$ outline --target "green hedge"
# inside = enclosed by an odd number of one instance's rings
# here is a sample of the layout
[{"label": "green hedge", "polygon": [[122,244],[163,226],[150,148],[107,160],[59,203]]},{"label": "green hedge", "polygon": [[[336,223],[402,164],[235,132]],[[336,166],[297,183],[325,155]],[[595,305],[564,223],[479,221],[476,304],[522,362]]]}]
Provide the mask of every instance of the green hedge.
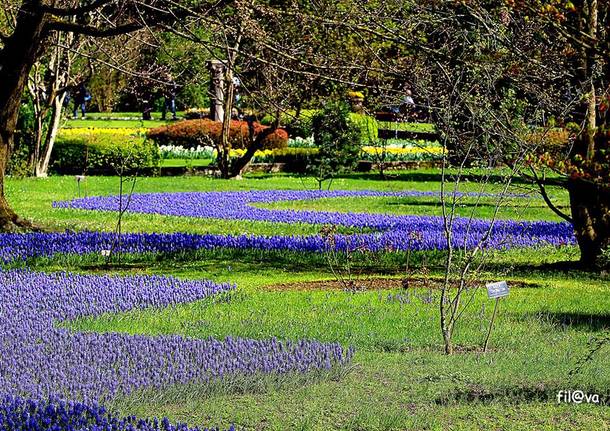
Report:
[{"label": "green hedge", "polygon": [[159,153],[157,145],[153,142],[137,136],[126,136],[122,134],[114,135],[110,134],[98,135],[93,133],[81,136],[59,137],[53,150],[52,161],[52,171],[61,174],[79,174],[85,172],[91,174],[117,174],[123,169],[124,174],[132,174],[142,169],[155,168],[159,166]]},{"label": "green hedge", "polygon": [[349,116],[350,120],[360,129],[361,141],[365,144],[367,143],[372,144],[377,142],[378,132],[378,124],[377,120],[373,117],[365,114],[354,113],[350,113]]},{"label": "green hedge", "polygon": [[[287,129],[291,137],[299,136],[305,138],[313,134],[313,130],[311,129],[312,119],[319,111],[313,109],[301,110],[299,117],[295,119],[296,111],[288,111],[281,114],[281,119],[280,124]],[[362,142],[367,143],[373,143],[377,141],[378,127],[378,121],[373,117],[365,114],[349,113],[350,119],[360,128]],[[268,114],[261,119],[261,124],[267,125],[271,125],[275,120],[274,116]]]}]

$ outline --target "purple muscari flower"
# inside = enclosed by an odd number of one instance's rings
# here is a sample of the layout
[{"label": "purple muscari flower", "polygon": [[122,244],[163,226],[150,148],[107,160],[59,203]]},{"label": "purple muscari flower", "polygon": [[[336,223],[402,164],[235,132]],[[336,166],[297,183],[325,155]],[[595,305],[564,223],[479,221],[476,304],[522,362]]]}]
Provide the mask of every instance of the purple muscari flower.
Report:
[{"label": "purple muscari flower", "polygon": [[40,399],[55,397],[88,401],[106,399],[140,389],[168,387],[175,384],[194,383],[205,384],[215,379],[260,373],[284,373],[305,372],[328,368],[329,360],[332,366],[340,366],[350,359],[336,354],[343,349],[336,344],[324,344],[313,341],[252,340],[228,337],[224,340],[209,339],[190,339],[175,335],[153,336],[118,334],[76,333],[57,327],[57,323],[71,319],[152,307],[166,307],[202,299],[233,290],[235,285],[218,284],[205,280],[182,280],[172,277],[141,275],[124,277],[108,275],[81,275],[66,273],[38,273],[22,270],[0,271],[0,396],[18,395]]},{"label": "purple muscari flower", "polygon": [[[256,192],[230,192],[151,194],[133,196],[131,211],[229,219],[258,220],[291,223],[330,223],[359,228],[367,228],[375,232],[350,235],[335,235],[332,242],[320,235],[302,236],[221,235],[210,234],[204,235],[181,233],[134,233],[122,235],[118,251],[129,253],[168,253],[206,249],[221,248],[326,252],[330,242],[338,250],[357,249],[375,252],[387,250],[441,250],[447,247],[442,217],[428,216],[397,216],[378,214],[354,214],[323,212],[261,209],[253,207],[253,203],[337,196],[384,195],[406,195],[406,193],[387,193],[367,191],[308,192],[304,191],[260,191]],[[89,232],[69,233],[0,234],[0,261],[8,262],[40,256],[51,256],[57,254],[83,254],[108,250],[116,240],[116,234],[103,232]],[[501,249],[550,245],[557,246],[576,244],[571,224],[540,221],[530,222],[507,220],[496,220],[484,247]],[[490,221],[457,217],[453,224],[452,242],[455,247],[472,248],[480,242],[490,227]],[[116,207],[116,197],[91,197],[68,202],[56,203],[54,206],[110,210]],[[429,192],[408,192],[408,195],[434,195]]]},{"label": "purple muscari flower", "polygon": [[[13,396],[6,396],[0,400],[0,429],[7,431],[62,431],[66,430],[85,431],[219,431],[219,428],[190,428],[185,424],[181,423],[173,424],[166,418],[159,419],[139,419],[133,416],[123,417],[116,416],[96,403],[85,404],[80,402],[66,401],[56,398],[45,400],[26,399]],[[235,426],[231,425],[228,431],[235,431]]]},{"label": "purple muscari flower", "polygon": [[[132,212],[208,218],[262,221],[284,223],[331,224],[347,227],[372,230],[372,234],[336,235],[330,243],[339,250],[356,249],[373,251],[394,250],[435,250],[447,248],[442,216],[424,216],[282,210],[258,208],[256,204],[284,201],[337,197],[388,196],[406,197],[439,196],[436,192],[410,191],[406,192],[352,191],[313,191],[273,190],[267,191],[206,192],[139,194],[133,195],[129,208]],[[124,251],[143,252],[165,252],[222,247],[324,252],[330,244],[321,236],[193,235],[177,233],[173,234],[134,234],[125,236]],[[559,246],[576,243],[571,224],[540,221],[530,222],[507,220],[496,220],[484,245],[488,248],[504,248],[549,245]],[[453,222],[452,242],[455,247],[472,248],[482,241],[492,221],[457,217]],[[54,207],[112,211],[118,209],[118,196],[79,198],[70,202],[55,202]],[[74,248],[82,247],[84,251],[98,251],[101,243],[110,243],[108,233],[97,237],[90,234],[86,239],[76,239]],[[7,260],[41,254],[46,255],[55,253],[40,247],[43,251],[24,252],[29,246],[30,241],[25,240],[29,245],[19,246],[19,240],[11,250],[7,249],[3,258]],[[61,252],[69,252],[70,245],[58,246],[56,239],[48,238],[49,247]],[[495,194],[457,193],[459,198],[476,196],[495,197]],[[10,245],[15,239],[8,236],[4,241]],[[528,195],[504,195],[510,197],[522,198]]]},{"label": "purple muscari flower", "polygon": [[[139,213],[151,213],[167,215],[206,218],[247,220],[290,223],[331,224],[380,230],[394,229],[404,224],[411,217],[376,214],[345,213],[316,211],[300,211],[257,208],[257,204],[273,203],[279,201],[293,201],[325,198],[370,196],[377,197],[389,196],[400,197],[438,197],[440,193],[423,191],[387,192],[364,190],[310,191],[296,190],[266,190],[262,191],[160,193],[132,195],[129,205],[129,211]],[[116,211],[119,207],[119,196],[99,196],[76,199],[68,202],[53,202],[55,208],[74,208],[92,210],[105,210]],[[495,194],[455,192],[458,198],[483,196],[495,198]],[[508,197],[527,197],[527,195],[504,195]],[[430,218],[432,224],[436,223],[436,218]]]}]

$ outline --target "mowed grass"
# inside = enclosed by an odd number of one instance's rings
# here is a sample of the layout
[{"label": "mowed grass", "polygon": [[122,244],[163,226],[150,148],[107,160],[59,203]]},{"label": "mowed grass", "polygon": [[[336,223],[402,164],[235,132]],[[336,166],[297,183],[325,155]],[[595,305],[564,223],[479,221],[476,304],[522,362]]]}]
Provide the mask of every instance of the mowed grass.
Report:
[{"label": "mowed grass", "polygon": [[[73,176],[43,178],[9,179],[6,186],[8,199],[19,214],[52,230],[92,230],[107,231],[115,229],[117,214],[112,212],[84,211],[52,208],[52,202],[68,200],[84,196],[119,194],[119,179],[115,177],[89,177],[79,185]],[[194,219],[147,214],[126,213],[123,219],[123,231],[128,232],[168,232],[181,231],[193,233],[262,234],[314,234],[320,231],[320,226],[298,224],[272,224],[264,222]],[[289,189],[299,190],[316,188],[312,179],[295,176],[278,176],[252,175],[243,180],[226,181],[207,177],[150,177],[137,179],[134,192],[141,193],[196,191]],[[270,208],[312,209],[330,211],[370,212],[400,214],[440,215],[441,211],[440,202],[437,198],[357,198],[353,199],[327,199],[271,204]],[[414,172],[402,172],[392,181],[381,181],[375,174],[361,175],[335,179],[332,185],[333,189],[401,191],[415,190],[440,192],[440,176],[437,170],[423,170]],[[506,218],[541,220],[559,220],[538,197],[509,199],[499,213],[499,217]],[[492,217],[496,206],[491,199],[466,198],[459,201],[456,210],[457,214],[470,217]],[[499,192],[503,189],[498,185],[491,183],[484,187],[472,181],[461,184],[460,190],[466,192]],[[567,194],[559,188],[553,188],[549,192],[558,206],[567,206]],[[516,193],[532,193],[533,189],[528,185],[516,183],[509,191]],[[123,189],[130,190],[131,184],[127,183]]]},{"label": "mowed grass", "polygon": [[[276,385],[264,381],[246,389],[235,387],[210,392],[194,386],[139,393],[117,399],[110,405],[124,413],[145,416],[165,416],[194,425],[234,425],[241,430],[326,430],[330,429],[373,430],[437,429],[442,430],[502,430],[609,429],[610,423],[609,406],[556,404],[557,390],[578,390],[610,396],[610,369],[604,348],[576,374],[569,374],[590,349],[591,342],[610,333],[610,285],[596,274],[556,270],[547,265],[578,258],[576,247],[501,251],[493,252],[477,286],[482,287],[485,280],[508,279],[512,287],[509,297],[501,301],[489,353],[479,352],[493,308],[483,289],[473,290],[474,300],[455,333],[460,352],[450,357],[443,355],[438,318],[438,291],[425,289],[386,289],[362,292],[277,290],[277,284],[333,278],[322,255],[231,250],[221,250],[177,256],[125,256],[122,264],[109,268],[119,273],[142,272],[237,282],[239,288],[229,302],[207,300],[172,307],[111,314],[63,323],[74,330],[157,335],[176,334],[193,337],[309,338],[355,346],[357,351],[352,365],[343,376],[307,381],[289,378]],[[7,191],[11,202],[20,214],[52,228],[112,230],[117,216],[112,213],[51,209],[51,201],[76,198],[76,182],[71,176],[45,179],[8,180]],[[126,231],[170,231],[277,234],[316,233],[321,227],[127,214],[123,225]],[[313,182],[290,176],[250,176],[242,181],[225,181],[201,177],[143,178],[136,183],[136,192],[192,191],[313,188]],[[356,198],[273,204],[277,208],[286,208],[406,214],[438,214],[438,203],[432,199]],[[381,181],[373,174],[336,179],[333,189],[420,190],[439,191],[438,171],[401,172],[395,180]],[[406,254],[363,256],[353,262],[354,272],[363,276],[365,285],[371,277],[403,277]],[[29,262],[37,270],[107,271],[100,256],[71,256]],[[424,267],[434,277],[441,274],[442,252],[419,252],[410,256],[414,277],[421,277]],[[556,220],[536,199],[510,200],[520,218]],[[105,195],[118,193],[118,179],[111,177],[89,177],[80,194]],[[467,200],[461,214],[488,217],[490,204],[475,207]],[[567,196],[560,189],[551,189],[552,196],[561,205],[567,205]],[[482,191],[480,185],[473,181],[463,184],[462,191]],[[530,191],[525,184],[516,184],[510,191],[518,193]],[[491,184],[483,191],[496,192],[500,186]],[[527,287],[514,287],[526,281]]]},{"label": "mowed grass", "polygon": [[[141,113],[122,113],[116,114],[117,117],[128,118],[119,120],[111,118],[114,118],[111,113],[109,116],[103,116],[99,113],[88,114],[85,119],[80,118],[80,113],[78,119],[70,119],[64,124],[64,128],[150,128],[154,128],[173,122],[170,120],[161,120],[161,113],[153,113],[153,120],[141,120]],[[170,118],[171,114],[167,117]]]},{"label": "mowed grass", "polygon": [[186,158],[171,158],[165,159],[160,160],[160,167],[203,167],[208,166],[212,163],[212,159],[200,159],[194,158],[190,159]]}]

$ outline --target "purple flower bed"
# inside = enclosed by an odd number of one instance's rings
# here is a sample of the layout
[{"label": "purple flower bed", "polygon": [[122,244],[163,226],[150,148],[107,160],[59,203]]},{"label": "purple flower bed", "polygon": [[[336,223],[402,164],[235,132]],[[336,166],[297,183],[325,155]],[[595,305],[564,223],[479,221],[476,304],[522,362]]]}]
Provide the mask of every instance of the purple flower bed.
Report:
[{"label": "purple flower bed", "polygon": [[[383,214],[347,213],[316,211],[302,211],[256,208],[255,204],[266,204],[281,201],[290,201],[345,197],[438,197],[440,193],[419,191],[393,192],[384,192],[367,190],[351,191],[341,190],[331,191],[267,190],[261,191],[210,192],[165,193],[139,194],[132,195],[128,210],[137,213],[151,213],[176,216],[273,222],[280,223],[333,224],[349,227],[368,228],[380,231],[389,230],[410,230],[414,223],[423,228],[431,227],[438,228],[441,222],[441,217],[396,216]],[[119,208],[119,196],[97,196],[78,199],[66,202],[54,202],[53,206],[59,208],[75,208],[79,209],[115,211]],[[495,194],[457,193],[458,198],[469,197],[495,197]],[[507,197],[522,197],[527,195],[508,195]],[[460,219],[457,224],[462,224],[468,220]]]},{"label": "purple flower bed", "polygon": [[[0,400],[0,430],[11,431],[65,431],[69,430],[82,431],[218,431],[218,428],[207,429],[190,428],[183,423],[173,424],[166,418],[160,419],[139,419],[133,416],[125,417],[117,417],[96,403],[88,404],[73,401],[67,402],[55,399],[47,400],[39,400],[25,399],[10,396]],[[231,426],[228,431],[234,431],[235,427]]]},{"label": "purple flower bed", "polygon": [[153,389],[189,383],[206,383],[238,375],[302,373],[344,365],[353,353],[337,344],[326,344],[313,341],[283,342],[272,339],[263,341],[237,338],[215,339],[189,339],[178,336],[151,336],[119,334],[75,333],[55,326],[59,321],[147,307],[164,307],[200,299],[232,290],[235,286],[207,281],[186,281],[170,277],[138,275],[129,277],[82,275],[63,273],[48,274],[20,270],[0,272],[0,396],[21,396],[39,399],[54,397],[83,400],[101,400],[147,388]]},{"label": "purple flower bed", "polygon": [[[171,253],[220,248],[322,252],[330,246],[328,240],[319,235],[305,236],[280,236],[195,234],[181,233],[162,234],[158,233],[133,233],[121,235],[120,245],[114,250],[129,253]],[[105,232],[67,232],[54,233],[0,234],[0,260],[5,263],[36,257],[50,257],[57,254],[82,254],[99,252],[109,249],[116,239],[116,234]],[[428,220],[424,219],[422,224],[412,223],[410,232],[399,230],[374,233],[350,235],[336,235],[333,239],[333,247],[339,250],[360,249],[376,252],[398,250],[441,250],[446,248],[444,233],[440,230],[431,228]],[[572,226],[566,223],[534,222],[530,223],[502,222],[496,225],[491,236],[486,240],[486,246],[492,248],[526,247],[547,245],[560,246],[575,243]],[[481,238],[487,225],[485,221],[476,221],[470,232],[454,229],[453,244],[458,247],[474,247]]]},{"label": "purple flower bed", "polygon": [[[374,251],[393,250],[441,250],[446,248],[446,243],[442,216],[405,216],[377,214],[279,210],[257,208],[252,205],[279,201],[352,196],[403,196],[418,197],[439,195],[433,192],[323,191],[250,191],[243,192],[170,193],[150,194],[135,194],[128,209],[133,212],[209,218],[246,220],[290,223],[329,224],[368,229],[376,232],[351,235],[337,235],[332,244],[339,249],[356,248]],[[167,252],[221,247],[262,249],[266,250],[325,251],[330,243],[321,236],[196,235],[177,233],[173,234],[125,234],[123,247],[125,251],[144,252]],[[530,222],[497,219],[484,245],[490,248],[502,248],[576,244],[571,224],[540,221]],[[453,226],[453,246],[471,248],[479,243],[490,227],[490,221],[457,217]],[[80,246],[84,250],[97,251],[110,240],[110,236],[83,233],[80,237],[66,238],[66,244],[61,244],[53,237],[41,237],[40,241],[58,252],[80,252]],[[118,200],[117,196],[79,198],[70,202],[55,203],[55,207],[97,210],[117,210]],[[8,255],[23,256],[34,251],[28,251],[30,239],[24,238],[26,245],[7,237],[3,242],[9,242]],[[460,197],[478,195],[461,193]],[[42,250],[36,251],[35,255],[47,253]]]}]

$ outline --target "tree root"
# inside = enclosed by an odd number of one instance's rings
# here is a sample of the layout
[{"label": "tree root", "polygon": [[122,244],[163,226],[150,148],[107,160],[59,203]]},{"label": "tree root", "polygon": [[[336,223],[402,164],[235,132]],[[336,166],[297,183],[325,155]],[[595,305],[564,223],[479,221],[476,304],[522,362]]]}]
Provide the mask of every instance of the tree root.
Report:
[{"label": "tree root", "polygon": [[0,232],[41,232],[45,230],[41,226],[37,225],[30,221],[20,217],[13,210],[9,208],[0,208]]}]

